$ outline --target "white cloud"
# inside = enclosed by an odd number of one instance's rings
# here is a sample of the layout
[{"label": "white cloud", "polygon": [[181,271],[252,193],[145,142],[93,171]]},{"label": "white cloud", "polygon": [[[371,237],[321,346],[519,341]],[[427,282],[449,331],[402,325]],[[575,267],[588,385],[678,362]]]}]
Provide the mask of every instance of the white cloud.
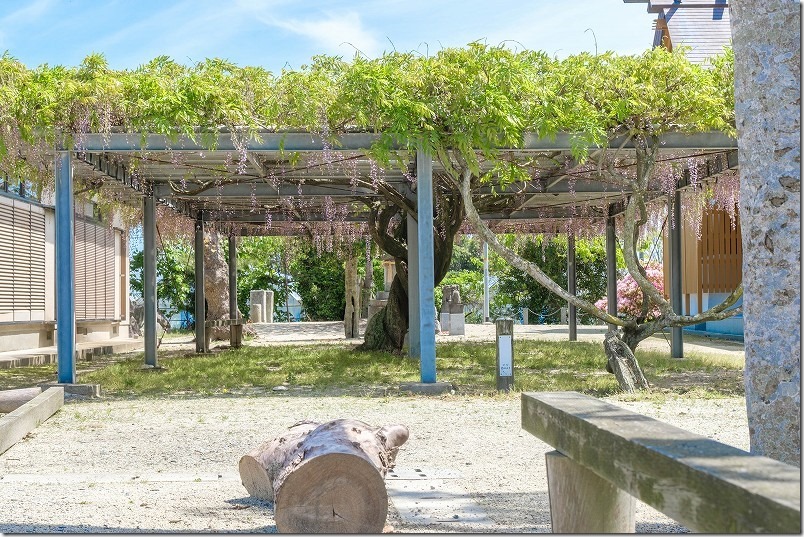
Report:
[{"label": "white cloud", "polygon": [[[49,9],[54,0],[37,0],[4,16],[0,17],[0,47],[8,48],[8,40],[7,36],[14,33],[13,29],[27,25],[38,21],[49,13]],[[10,27],[11,32],[7,31]]]},{"label": "white cloud", "polygon": [[372,56],[381,51],[377,39],[367,30],[363,26],[359,15],[355,13],[349,13],[337,16],[330,15],[327,19],[317,20],[293,20],[281,21],[276,25],[282,28],[309,38],[330,49],[342,48],[345,44],[350,44],[366,55]]},{"label": "white cloud", "polygon": [[29,24],[37,20],[44,15],[47,15],[50,7],[53,3],[53,0],[39,0],[30,3],[24,7],[10,13],[0,18],[0,25],[4,26],[16,24],[24,22]]},{"label": "white cloud", "polygon": [[326,13],[319,17],[297,18],[285,18],[268,13],[264,9],[254,14],[264,24],[299,35],[326,49],[326,52],[350,56],[356,49],[368,57],[373,57],[381,53],[383,48],[372,32],[364,27],[360,15],[354,12],[340,13],[336,14]]}]

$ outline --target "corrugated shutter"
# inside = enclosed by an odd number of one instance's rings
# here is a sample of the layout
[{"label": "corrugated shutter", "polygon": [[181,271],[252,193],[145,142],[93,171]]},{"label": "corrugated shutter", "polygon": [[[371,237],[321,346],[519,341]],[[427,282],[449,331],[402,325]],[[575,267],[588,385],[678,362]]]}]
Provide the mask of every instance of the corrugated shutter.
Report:
[{"label": "corrugated shutter", "polygon": [[0,202],[0,320],[9,321],[16,320],[23,321],[35,319],[43,319],[45,303],[45,222],[44,211],[39,207],[22,201],[3,198]]},{"label": "corrugated shutter", "polygon": [[[13,313],[13,302],[14,284],[13,280],[14,270],[14,259],[13,212],[13,207],[10,200],[0,199],[0,316],[5,317]],[[12,316],[6,320],[13,320]]]},{"label": "corrugated shutter", "polygon": [[76,287],[76,318],[81,320],[92,319],[114,319],[114,292],[115,288],[114,265],[114,231],[106,226],[97,224],[78,218],[75,227],[76,244],[75,253]]}]

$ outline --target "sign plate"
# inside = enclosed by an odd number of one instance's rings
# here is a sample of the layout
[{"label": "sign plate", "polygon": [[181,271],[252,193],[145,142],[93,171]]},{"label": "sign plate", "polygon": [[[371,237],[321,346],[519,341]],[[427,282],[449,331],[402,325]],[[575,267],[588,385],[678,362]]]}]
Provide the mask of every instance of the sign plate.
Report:
[{"label": "sign plate", "polygon": [[512,335],[499,335],[498,340],[499,366],[499,377],[509,377],[513,376],[512,353]]}]

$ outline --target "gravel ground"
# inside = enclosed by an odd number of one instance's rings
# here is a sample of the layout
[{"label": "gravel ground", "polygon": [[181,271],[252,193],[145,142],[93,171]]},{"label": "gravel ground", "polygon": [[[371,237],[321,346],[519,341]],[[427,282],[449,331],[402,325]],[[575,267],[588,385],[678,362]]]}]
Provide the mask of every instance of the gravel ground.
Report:
[{"label": "gravel ground", "polygon": [[[399,513],[391,500],[388,522],[395,532],[486,532],[505,533],[550,531],[544,454],[552,448],[520,429],[520,397],[469,398],[461,395],[392,397],[314,396],[281,392],[232,397],[119,400],[71,400],[56,414],[0,457],[0,533],[122,532],[238,532],[255,533],[276,531],[271,505],[249,498],[237,475],[237,462],[244,453],[302,419],[324,421],[341,417],[357,418],[372,424],[401,423],[409,427],[412,435],[397,457],[397,469],[425,469],[433,475],[450,473],[458,479],[431,481],[432,490],[449,485],[449,492],[456,495],[455,514],[442,523],[413,522]],[[683,398],[649,402],[630,402],[612,398],[614,403],[742,449],[749,449],[745,406],[743,398],[706,400]],[[669,533],[687,530],[656,511],[638,502],[636,531],[646,533]],[[282,326],[261,328],[252,344],[291,341],[298,337]],[[311,327],[302,327],[303,340],[337,341],[339,328],[333,324],[310,333]],[[462,523],[461,501],[484,511],[491,524]],[[493,337],[493,327],[467,327],[466,339]],[[726,343],[717,347],[730,354],[742,353],[741,345]],[[166,340],[165,347],[181,348],[189,342]],[[561,337],[560,331],[543,330],[540,337]],[[581,338],[603,338],[601,334],[580,332]],[[711,352],[712,343],[704,340],[696,345]]]},{"label": "gravel ground", "polygon": [[[252,397],[73,401],[0,457],[0,533],[114,532],[275,532],[271,506],[249,498],[237,476],[237,462],[243,454],[297,421],[307,419],[323,421],[340,417],[354,417],[373,424],[402,423],[410,427],[411,437],[396,460],[399,468],[428,468],[458,472],[463,478],[452,481],[483,509],[494,525],[439,524],[421,525],[405,522],[391,505],[389,522],[397,532],[455,531],[460,532],[546,532],[550,530],[544,455],[551,448],[520,429],[519,398],[409,397],[379,398],[337,397],[302,397],[283,394]],[[743,399],[699,400],[680,399],[657,403],[614,402],[746,450],[749,444]],[[659,513],[639,503],[637,514],[637,531],[666,533],[685,530]]]}]

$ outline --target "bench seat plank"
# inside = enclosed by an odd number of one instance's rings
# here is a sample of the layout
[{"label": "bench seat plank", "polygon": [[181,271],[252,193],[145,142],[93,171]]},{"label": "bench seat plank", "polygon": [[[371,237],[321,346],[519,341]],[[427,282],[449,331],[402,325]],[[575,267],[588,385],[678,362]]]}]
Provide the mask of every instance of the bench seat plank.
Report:
[{"label": "bench seat plank", "polygon": [[800,496],[800,469],[765,457],[755,455],[586,395],[573,392],[522,393],[522,427],[560,452],[632,495],[695,531],[723,533],[744,532],[801,533]]}]

